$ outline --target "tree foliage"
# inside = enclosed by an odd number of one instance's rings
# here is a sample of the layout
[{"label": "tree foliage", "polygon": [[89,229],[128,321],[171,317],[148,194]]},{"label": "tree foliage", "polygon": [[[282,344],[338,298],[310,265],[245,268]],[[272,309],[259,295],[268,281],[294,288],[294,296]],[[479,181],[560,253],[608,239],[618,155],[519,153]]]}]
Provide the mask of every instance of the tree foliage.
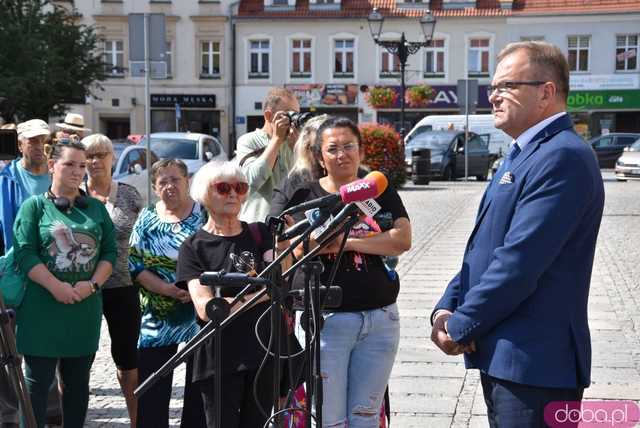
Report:
[{"label": "tree foliage", "polygon": [[75,9],[70,11],[47,0],[0,0],[0,115],[7,121],[21,121],[33,118],[47,119],[51,115],[61,116],[67,109],[66,104],[76,102],[84,103],[85,97],[102,88],[98,82],[105,80],[105,67],[97,47],[98,39],[94,27],[79,24],[80,17]]}]

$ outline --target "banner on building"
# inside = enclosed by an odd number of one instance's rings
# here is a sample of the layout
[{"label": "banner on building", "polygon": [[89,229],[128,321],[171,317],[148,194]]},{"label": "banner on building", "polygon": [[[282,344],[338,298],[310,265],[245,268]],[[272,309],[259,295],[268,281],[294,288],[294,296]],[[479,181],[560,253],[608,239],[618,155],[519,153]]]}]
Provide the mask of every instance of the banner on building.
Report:
[{"label": "banner on building", "polygon": [[291,91],[297,96],[301,108],[320,107],[353,106],[357,105],[358,89],[358,85],[350,84],[292,84],[284,86]]}]

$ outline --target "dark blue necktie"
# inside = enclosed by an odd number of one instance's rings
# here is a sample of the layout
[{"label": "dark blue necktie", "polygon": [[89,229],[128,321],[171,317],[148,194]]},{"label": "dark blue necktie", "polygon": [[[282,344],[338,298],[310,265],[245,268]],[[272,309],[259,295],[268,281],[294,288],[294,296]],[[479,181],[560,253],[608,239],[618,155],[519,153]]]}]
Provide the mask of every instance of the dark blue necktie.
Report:
[{"label": "dark blue necktie", "polygon": [[488,200],[498,184],[505,172],[509,171],[512,161],[522,152],[518,144],[514,142],[511,147],[509,152],[500,166],[492,180],[487,190],[487,194],[484,200]]}]

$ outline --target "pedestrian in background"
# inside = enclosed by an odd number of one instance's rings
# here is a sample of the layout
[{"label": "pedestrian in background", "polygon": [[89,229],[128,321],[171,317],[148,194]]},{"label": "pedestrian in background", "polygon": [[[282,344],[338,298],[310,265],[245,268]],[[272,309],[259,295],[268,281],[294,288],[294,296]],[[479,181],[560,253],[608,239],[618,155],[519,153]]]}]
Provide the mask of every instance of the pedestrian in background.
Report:
[{"label": "pedestrian in background", "polygon": [[113,145],[109,138],[101,134],[93,134],[82,139],[82,143],[86,148],[87,168],[88,178],[83,187],[89,196],[95,198],[104,204],[115,227],[118,255],[112,274],[102,287],[103,310],[111,341],[111,354],[117,369],[117,377],[126,402],[132,428],[136,427],[137,403],[134,391],[138,384],[138,358],[137,344],[140,330],[141,316],[138,286],[134,286],[128,268],[128,255],[129,241],[133,226],[144,204],[138,191],[128,184],[112,181],[112,168],[114,161]]},{"label": "pedestrian in background", "polygon": [[[155,163],[150,170],[153,189],[159,200],[156,204],[143,209],[134,225],[130,240],[129,268],[135,284],[140,285],[142,312],[141,328],[138,343],[139,355],[138,366],[140,383],[145,380],[171,358],[177,351],[178,345],[191,339],[200,328],[196,323],[194,309],[188,291],[176,287],[176,267],[179,249],[183,242],[201,228],[203,221],[203,212],[200,206],[189,197],[187,167],[181,160],[167,159]],[[169,406],[172,389],[172,374],[159,380],[155,385],[138,398],[137,428],[167,428],[169,423]],[[187,362],[187,372],[184,393],[181,426],[185,428],[196,428],[205,424],[201,398],[198,389],[189,381],[192,377],[192,357]]]},{"label": "pedestrian in background", "polygon": [[80,428],[84,425],[89,399],[89,374],[98,346],[102,314],[102,302],[100,288],[111,274],[116,257],[116,249],[114,227],[103,204],[93,198],[86,197],[79,187],[85,175],[86,158],[84,145],[72,143],[47,146],[48,166],[52,181],[51,187],[46,193],[35,195],[23,203],[17,215],[14,227],[14,243],[18,267],[28,278],[24,299],[17,313],[17,349],[24,357],[25,380],[38,427],[44,427],[46,421],[47,397],[58,367],[62,384],[63,424],[65,428]]},{"label": "pedestrian in background", "polygon": [[484,195],[473,232],[469,237],[460,271],[449,284],[431,316],[433,326],[431,338],[438,347],[450,356],[464,353],[466,368],[479,368],[490,427],[545,427],[545,406],[552,401],[571,402],[569,407],[579,410],[584,389],[590,384],[591,350],[587,305],[596,241],[603,211],[604,195],[602,178],[594,152],[576,133],[566,111],[569,88],[569,67],[562,50],[546,42],[519,42],[507,45],[498,56],[498,63],[489,91],[489,100],[493,107],[495,126],[514,138],[510,151]]},{"label": "pedestrian in background", "polygon": [[260,129],[245,134],[238,139],[236,154],[236,159],[247,178],[250,187],[248,199],[243,205],[240,215],[241,220],[249,222],[264,221],[268,215],[274,189],[280,185],[291,169],[293,162],[293,147],[297,138],[297,131],[291,126],[287,113],[288,111],[299,112],[300,108],[298,101],[294,94],[285,88],[273,88],[268,93],[263,103],[264,126]]}]

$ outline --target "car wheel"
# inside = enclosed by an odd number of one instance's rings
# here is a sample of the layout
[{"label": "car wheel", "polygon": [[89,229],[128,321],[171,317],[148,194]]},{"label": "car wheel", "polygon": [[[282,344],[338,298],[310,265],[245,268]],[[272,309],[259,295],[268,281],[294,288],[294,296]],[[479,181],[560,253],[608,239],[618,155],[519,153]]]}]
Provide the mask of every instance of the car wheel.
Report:
[{"label": "car wheel", "polygon": [[625,179],[623,179],[616,177],[616,180],[620,182],[627,182],[627,180]]},{"label": "car wheel", "polygon": [[453,181],[455,177],[454,176],[453,169],[451,166],[447,166],[444,171],[443,174],[443,179],[447,181]]},{"label": "car wheel", "polygon": [[479,181],[486,181],[487,179],[487,174],[482,174],[484,175],[476,175],[476,180]]},{"label": "car wheel", "polygon": [[421,178],[412,179],[412,182],[417,185],[428,185],[430,181],[429,180],[429,179],[425,177],[421,177]]}]

